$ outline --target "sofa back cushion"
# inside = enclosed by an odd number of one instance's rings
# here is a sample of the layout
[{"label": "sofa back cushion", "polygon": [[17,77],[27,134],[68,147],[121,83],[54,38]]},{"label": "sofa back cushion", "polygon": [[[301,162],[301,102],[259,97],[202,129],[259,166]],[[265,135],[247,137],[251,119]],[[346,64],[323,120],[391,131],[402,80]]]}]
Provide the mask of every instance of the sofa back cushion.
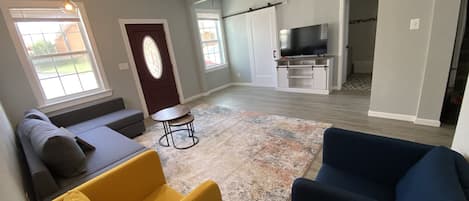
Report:
[{"label": "sofa back cushion", "polygon": [[44,122],[38,122],[31,130],[29,136],[32,147],[40,158],[46,165],[50,169],[53,174],[64,177],[72,177],[81,174],[85,169],[86,161],[86,157],[84,153],[76,142],[73,136],[69,136],[66,132],[50,123]]},{"label": "sofa back cushion", "polygon": [[51,120],[45,114],[40,111],[36,109],[30,109],[24,113],[24,118],[27,119],[35,119],[45,121],[49,123],[51,123]]},{"label": "sofa back cushion", "polygon": [[52,123],[60,127],[68,127],[82,122],[100,117],[104,115],[125,109],[125,105],[122,98],[116,98],[111,100],[107,100],[97,103],[93,103],[90,105],[81,106],[64,112],[60,114],[55,115],[50,118]]},{"label": "sofa back cushion", "polygon": [[402,179],[398,183],[396,189],[396,201],[413,201],[417,200],[434,201],[466,201],[465,195],[461,185],[456,167],[455,157],[458,154],[444,147],[435,147],[429,152],[419,161],[412,167],[408,171]]}]

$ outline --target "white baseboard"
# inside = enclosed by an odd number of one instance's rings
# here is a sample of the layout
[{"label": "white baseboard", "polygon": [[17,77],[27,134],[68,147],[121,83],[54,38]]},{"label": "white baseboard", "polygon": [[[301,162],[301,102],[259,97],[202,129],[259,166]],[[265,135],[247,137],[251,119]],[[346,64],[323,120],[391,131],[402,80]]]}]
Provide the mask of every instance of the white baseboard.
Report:
[{"label": "white baseboard", "polygon": [[389,113],[373,111],[369,110],[371,111],[368,111],[368,116],[380,118],[390,119],[397,120],[405,121],[414,122],[416,118],[415,117],[414,115],[407,115],[403,114]]},{"label": "white baseboard", "polygon": [[412,122],[417,125],[421,125],[435,127],[439,127],[441,126],[441,122],[437,120],[433,120],[427,119],[417,118],[416,116],[412,115],[397,114],[393,113],[389,113],[373,111],[369,110],[371,111],[368,111],[368,116],[373,117],[389,119],[405,121]]},{"label": "white baseboard", "polygon": [[414,123],[418,125],[422,125],[434,127],[439,127],[441,126],[441,122],[437,120],[433,120],[427,119],[416,118],[414,122]]},{"label": "white baseboard", "polygon": [[205,96],[207,96],[218,91],[222,90],[231,86],[232,86],[232,83],[228,83],[228,84],[223,85],[216,88],[212,89],[208,91],[203,94]]},{"label": "white baseboard", "polygon": [[183,100],[183,104],[190,102],[203,97],[205,96],[209,96],[211,94],[224,89],[229,87],[233,85],[232,83],[228,83],[228,84],[223,85],[219,87],[215,88],[203,93],[198,94],[188,98],[186,98]]},{"label": "white baseboard", "polygon": [[204,97],[204,93],[200,93],[202,94],[198,94],[188,98],[184,98],[183,102],[181,103],[184,104],[185,104],[189,102],[193,101],[202,97]]},{"label": "white baseboard", "polygon": [[339,91],[342,89],[338,86],[332,86],[331,89],[334,90]]}]

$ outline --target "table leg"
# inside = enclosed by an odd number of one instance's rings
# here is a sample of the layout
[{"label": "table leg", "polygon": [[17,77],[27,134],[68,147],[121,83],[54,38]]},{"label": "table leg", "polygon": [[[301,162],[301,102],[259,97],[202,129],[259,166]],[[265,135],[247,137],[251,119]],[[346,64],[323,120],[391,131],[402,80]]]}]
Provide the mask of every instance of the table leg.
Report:
[{"label": "table leg", "polygon": [[[159,142],[160,145],[165,147],[169,147],[170,146],[169,141],[168,134],[170,134],[169,123],[165,121],[166,122],[162,122],[164,129],[164,135],[160,137]],[[161,141],[164,139],[162,138],[166,138],[167,144],[163,144]]]}]

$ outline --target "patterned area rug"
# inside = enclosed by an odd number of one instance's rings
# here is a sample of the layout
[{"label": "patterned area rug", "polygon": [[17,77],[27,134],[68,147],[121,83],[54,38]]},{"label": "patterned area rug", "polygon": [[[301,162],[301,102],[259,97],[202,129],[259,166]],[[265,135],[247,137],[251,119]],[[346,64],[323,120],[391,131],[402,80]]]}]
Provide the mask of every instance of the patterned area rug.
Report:
[{"label": "patterned area rug", "polygon": [[[224,201],[244,201],[248,200],[269,201],[284,201],[289,199],[291,185],[294,179],[303,175],[322,148],[323,131],[332,125],[312,121],[245,111],[239,111],[223,107],[203,104],[192,109],[192,113],[195,117],[195,135],[199,137],[200,143],[187,150],[177,150],[171,147],[163,147],[158,144],[158,140],[163,132],[162,124],[157,124],[147,129],[147,133],[135,139],[141,144],[156,149],[161,159],[165,175],[170,186],[185,194],[189,192],[199,184],[207,179],[211,179],[218,183],[221,189]],[[192,141],[185,141],[187,134],[182,132],[174,134],[176,144],[181,146],[186,145]]]}]

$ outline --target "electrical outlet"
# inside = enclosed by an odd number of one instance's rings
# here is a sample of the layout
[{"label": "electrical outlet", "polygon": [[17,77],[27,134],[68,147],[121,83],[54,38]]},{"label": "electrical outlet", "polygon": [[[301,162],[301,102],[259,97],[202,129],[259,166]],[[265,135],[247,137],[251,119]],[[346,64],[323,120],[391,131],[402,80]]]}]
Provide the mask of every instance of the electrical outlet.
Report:
[{"label": "electrical outlet", "polygon": [[129,64],[127,63],[120,63],[118,64],[119,70],[128,70],[129,68]]},{"label": "electrical outlet", "polygon": [[419,30],[420,23],[420,19],[418,18],[414,18],[416,19],[411,19],[410,22],[410,30]]}]

